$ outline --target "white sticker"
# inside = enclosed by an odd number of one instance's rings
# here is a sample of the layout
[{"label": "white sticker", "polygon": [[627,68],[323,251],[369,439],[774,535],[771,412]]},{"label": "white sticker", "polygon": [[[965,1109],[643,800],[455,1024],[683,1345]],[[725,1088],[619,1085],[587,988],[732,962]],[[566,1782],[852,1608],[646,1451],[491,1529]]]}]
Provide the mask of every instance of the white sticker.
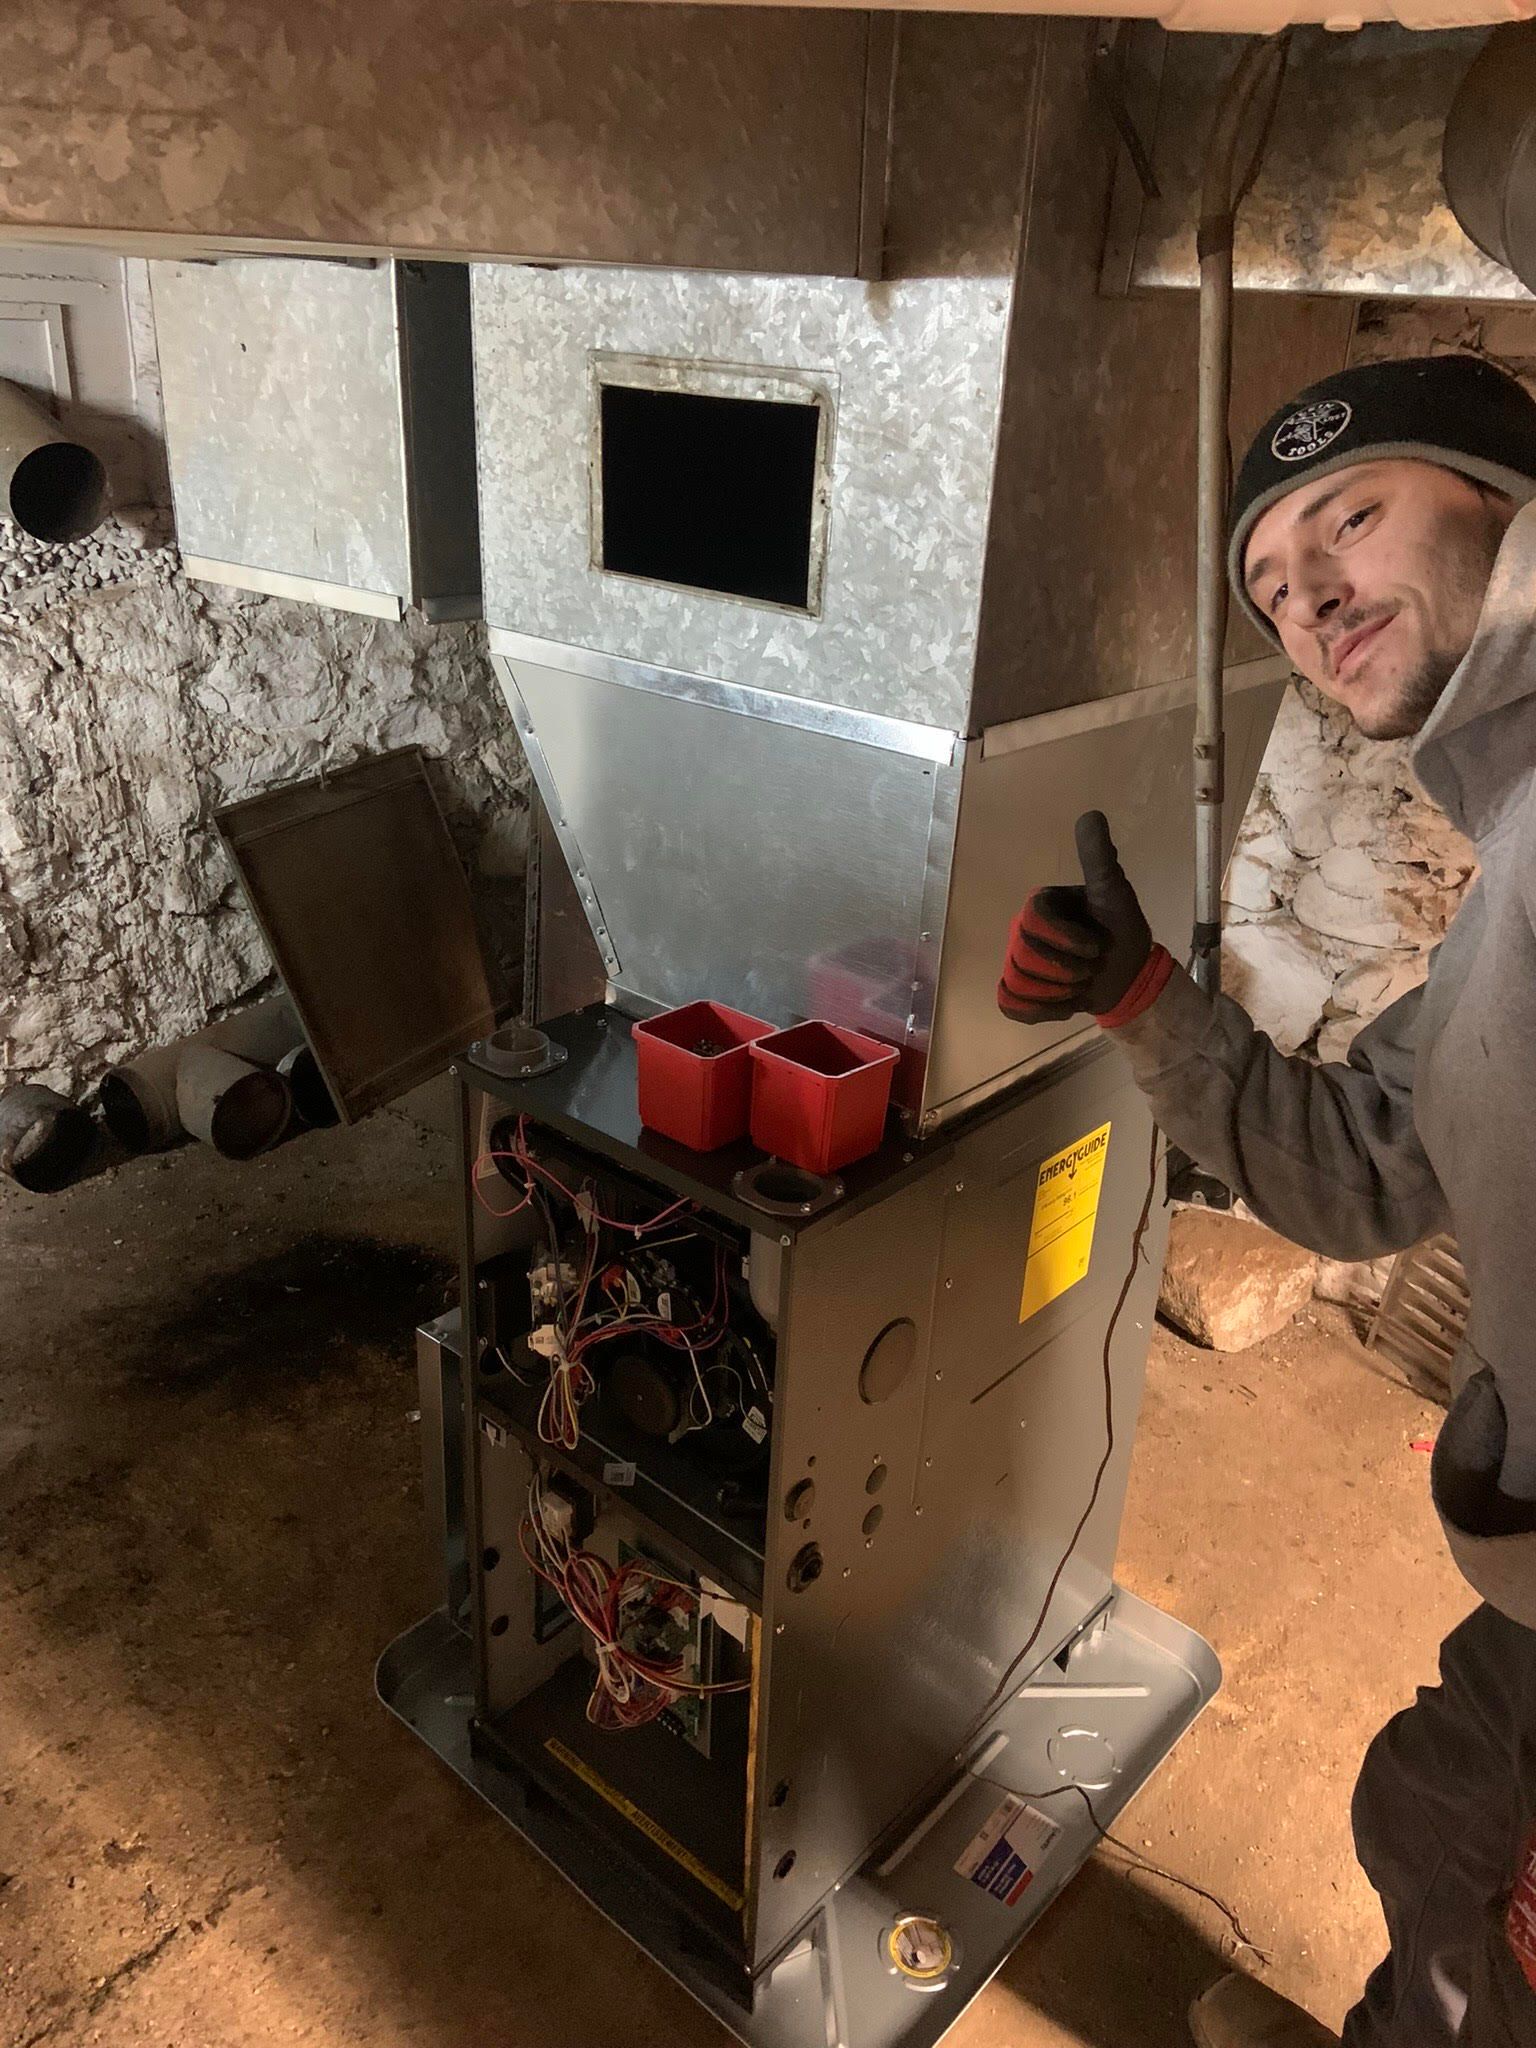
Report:
[{"label": "white sticker", "polygon": [[603,1468],[603,1483],[614,1488],[632,1487],[635,1483],[637,1472],[636,1463],[627,1461],[607,1461]]},{"label": "white sticker", "polygon": [[755,1443],[761,1443],[766,1436],[768,1427],[767,1423],[759,1408],[754,1405],[746,1411],[742,1419],[742,1430]]},{"label": "white sticker", "polygon": [[1011,1793],[1001,1802],[955,1864],[955,1871],[1009,1907],[1017,1905],[1037,1873],[1060,1830],[1058,1825]]}]

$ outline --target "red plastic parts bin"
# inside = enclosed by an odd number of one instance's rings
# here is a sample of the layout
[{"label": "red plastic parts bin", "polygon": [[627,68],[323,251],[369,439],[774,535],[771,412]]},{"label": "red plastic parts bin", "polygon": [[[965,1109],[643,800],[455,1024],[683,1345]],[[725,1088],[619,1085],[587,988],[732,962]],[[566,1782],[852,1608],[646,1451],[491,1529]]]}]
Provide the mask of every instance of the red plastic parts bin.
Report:
[{"label": "red plastic parts bin", "polygon": [[751,1136],[761,1149],[807,1171],[825,1174],[855,1161],[878,1148],[882,1138],[898,1050],[859,1033],[815,1019],[761,1039],[749,1047],[754,1070],[751,1109]]},{"label": "red plastic parts bin", "polygon": [[696,1151],[710,1151],[747,1136],[752,1085],[750,1043],[772,1033],[775,1026],[724,1006],[702,999],[633,1025],[637,1050],[639,1112],[644,1125]]}]

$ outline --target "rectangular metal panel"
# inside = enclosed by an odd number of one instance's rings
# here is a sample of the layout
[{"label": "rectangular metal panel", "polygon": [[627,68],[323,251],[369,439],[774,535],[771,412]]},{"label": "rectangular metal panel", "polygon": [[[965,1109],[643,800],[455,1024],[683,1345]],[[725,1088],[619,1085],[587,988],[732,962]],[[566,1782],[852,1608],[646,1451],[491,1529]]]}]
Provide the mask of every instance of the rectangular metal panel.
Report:
[{"label": "rectangular metal panel", "polygon": [[469,1595],[469,1572],[466,1552],[463,1483],[465,1392],[462,1381],[462,1359],[459,1311],[454,1309],[416,1330],[416,1347],[426,1549],[426,1574],[430,1599],[456,1622],[465,1614]]},{"label": "rectangular metal panel", "polygon": [[380,594],[412,596],[394,268],[284,259],[230,259],[216,263],[154,263],[151,271],[178,539],[191,555]]},{"label": "rectangular metal panel", "polygon": [[[813,1014],[869,1025],[852,958],[880,957],[896,1039],[906,1035],[921,942],[937,783],[954,772],[929,756],[865,742],[654,687],[595,678],[578,670],[494,657],[612,979],[647,1004],[662,1008],[705,995],[780,1024]],[[736,692],[737,707],[755,693]]]},{"label": "rectangular metal panel", "polygon": [[488,1030],[494,1019],[467,883],[418,750],[412,747],[242,801],[215,813],[217,826],[342,1116],[350,1122],[445,1069],[453,1056]]},{"label": "rectangular metal panel", "polygon": [[[491,623],[564,644],[865,712],[959,730],[965,726],[975,650],[1009,287],[1005,276],[921,279],[870,287],[856,281],[475,266],[473,275],[477,416],[486,616]],[[742,380],[790,378],[830,409],[829,513],[821,613],[809,617],[727,596],[653,584],[603,571],[591,526],[594,357],[630,359],[649,376],[668,363],[674,388],[715,390],[723,370]]]},{"label": "rectangular metal panel", "polygon": [[[1130,1265],[1134,1224],[1149,1188],[1151,1119],[1120,1058],[1104,1045],[1041,1081],[966,1137],[916,1185],[845,1221],[804,1234],[787,1254],[775,1422],[774,1498],[808,1478],[813,1492],[799,1520],[770,1512],[764,1600],[765,1685],[759,1775],[759,1906],[752,1950],[761,1964],[952,1762],[1039,1623],[1035,1645],[1010,1682],[1021,1685],[1108,1597],[1164,1229],[1157,1209],[1112,1354],[1116,1445],[1092,1516],[1042,1617],[1047,1588],[1084,1512],[1106,1444],[1100,1352],[1110,1311]],[[1017,1320],[1030,1233],[1034,1172],[1042,1158],[1108,1121],[1112,1129],[1088,1276],[1027,1327]],[[862,1361],[892,1323],[905,1323],[907,1369],[882,1400],[861,1398]],[[812,1541],[822,1549],[821,1574],[799,1592],[787,1583],[795,1552]],[[792,1869],[772,1875],[792,1849]]]},{"label": "rectangular metal panel", "polygon": [[[1167,688],[1028,719],[967,748],[924,1103],[925,1128],[1038,1065],[1083,1031],[1084,1019],[1034,1026],[1012,1024],[996,1008],[996,986],[1010,923],[1026,896],[1041,885],[1081,882],[1073,835],[1076,817],[1092,807],[1104,810],[1154,931],[1179,958],[1187,951],[1193,900],[1192,780],[1193,702],[1190,688]],[[1273,658],[1251,666],[1248,687],[1229,687],[1245,670],[1228,672],[1225,843],[1229,852],[1264,751],[1288,664]]]},{"label": "rectangular metal panel", "polygon": [[443,0],[427,14],[416,0],[271,0],[256,16],[174,0],[155,9],[70,0],[51,22],[25,8],[0,13],[0,64],[9,162],[0,211],[8,222],[151,242],[300,249],[306,244],[378,252],[854,272],[858,253],[859,180],[867,17],[856,10],[533,4],[491,8],[482,0]]}]

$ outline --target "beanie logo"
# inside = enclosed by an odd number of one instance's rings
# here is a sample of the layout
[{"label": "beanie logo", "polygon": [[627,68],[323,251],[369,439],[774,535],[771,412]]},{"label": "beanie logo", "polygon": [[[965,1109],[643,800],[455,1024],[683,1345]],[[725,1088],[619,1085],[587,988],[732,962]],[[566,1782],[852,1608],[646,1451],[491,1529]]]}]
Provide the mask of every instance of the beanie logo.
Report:
[{"label": "beanie logo", "polygon": [[1271,442],[1271,453],[1280,461],[1290,463],[1305,461],[1315,457],[1338,439],[1352,419],[1352,406],[1342,399],[1331,398],[1303,406],[1288,414],[1276,430]]}]

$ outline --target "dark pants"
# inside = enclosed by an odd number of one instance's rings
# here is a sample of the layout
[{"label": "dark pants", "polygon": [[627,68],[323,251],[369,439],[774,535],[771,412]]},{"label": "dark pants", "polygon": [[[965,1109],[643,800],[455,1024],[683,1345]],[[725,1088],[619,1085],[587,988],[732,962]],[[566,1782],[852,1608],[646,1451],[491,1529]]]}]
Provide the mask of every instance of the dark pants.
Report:
[{"label": "dark pants", "polygon": [[1484,1605],[1451,1633],[1441,1648],[1441,1681],[1382,1729],[1367,1753],[1352,1806],[1358,1856],[1383,1904],[1391,1948],[1343,2027],[1349,2048],[1536,2048],[1536,1997],[1510,1938],[1512,1911],[1518,1940],[1536,1904],[1536,1634]]}]

